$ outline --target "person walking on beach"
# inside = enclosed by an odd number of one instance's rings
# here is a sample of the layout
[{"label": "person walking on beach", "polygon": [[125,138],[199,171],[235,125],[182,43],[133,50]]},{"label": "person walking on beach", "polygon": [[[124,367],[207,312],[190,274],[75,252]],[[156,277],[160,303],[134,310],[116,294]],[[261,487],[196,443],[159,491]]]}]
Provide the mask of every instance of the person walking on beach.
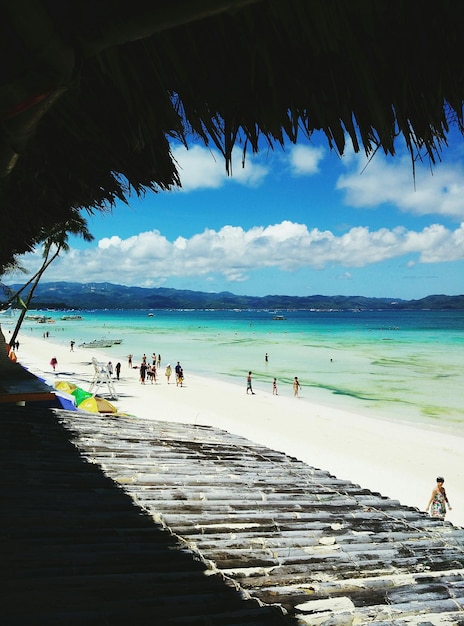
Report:
[{"label": "person walking on beach", "polygon": [[184,375],[184,373],[182,367],[181,367],[177,376],[177,379],[176,384],[180,386],[181,387],[183,387]]},{"label": "person walking on beach", "polygon": [[176,383],[176,385],[178,385],[178,381],[179,375],[182,370],[182,368],[179,361],[178,361],[175,367]]},{"label": "person walking on beach", "polygon": [[297,376],[294,377],[293,385],[294,397],[299,397],[299,390],[301,387]]},{"label": "person walking on beach", "polygon": [[170,377],[172,373],[172,370],[170,365],[169,363],[166,367],[165,371],[165,375],[167,379],[167,384],[171,383],[170,382]]},{"label": "person walking on beach", "polygon": [[273,390],[273,395],[278,395],[277,386],[277,382],[275,377],[273,380],[272,388]]},{"label": "person walking on beach", "polygon": [[128,366],[131,370],[132,368],[132,361],[133,355],[131,354],[129,354],[127,358],[128,358]]},{"label": "person walking on beach", "polygon": [[116,377],[118,381],[120,378],[121,363],[119,362],[118,362],[115,367]]},{"label": "person walking on beach", "polygon": [[247,381],[246,394],[248,395],[250,391],[252,395],[255,395],[252,388],[252,373],[253,372],[249,371],[247,377]]},{"label": "person walking on beach", "polygon": [[113,375],[113,366],[111,361],[109,361],[107,365],[107,370],[110,377],[110,379]]},{"label": "person walking on beach", "polygon": [[52,365],[53,371],[56,371],[56,367],[58,363],[56,357],[52,357],[52,358],[50,362],[51,367]]},{"label": "person walking on beach", "polygon": [[426,512],[430,510],[430,516],[434,518],[444,520],[446,513],[446,506],[448,506],[448,510],[453,510],[449,503],[446,492],[443,486],[444,478],[440,476],[436,478],[437,485],[433,490],[430,499],[426,508]]},{"label": "person walking on beach", "polygon": [[73,352],[74,350],[75,341],[73,340],[71,340],[70,343],[70,352]]},{"label": "person walking on beach", "polygon": [[158,354],[157,364],[158,370],[161,366],[161,354]]}]

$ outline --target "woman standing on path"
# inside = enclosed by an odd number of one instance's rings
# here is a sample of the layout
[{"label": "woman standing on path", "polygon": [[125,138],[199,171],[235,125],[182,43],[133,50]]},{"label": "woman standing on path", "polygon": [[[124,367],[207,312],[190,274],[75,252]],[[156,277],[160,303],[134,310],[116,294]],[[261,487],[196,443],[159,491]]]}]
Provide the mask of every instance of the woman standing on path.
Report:
[{"label": "woman standing on path", "polygon": [[448,506],[448,510],[452,510],[447,497],[446,492],[443,486],[444,478],[439,476],[436,480],[437,486],[433,489],[432,494],[426,508],[428,512],[430,507],[430,513],[431,517],[444,520],[446,513],[446,505]]}]

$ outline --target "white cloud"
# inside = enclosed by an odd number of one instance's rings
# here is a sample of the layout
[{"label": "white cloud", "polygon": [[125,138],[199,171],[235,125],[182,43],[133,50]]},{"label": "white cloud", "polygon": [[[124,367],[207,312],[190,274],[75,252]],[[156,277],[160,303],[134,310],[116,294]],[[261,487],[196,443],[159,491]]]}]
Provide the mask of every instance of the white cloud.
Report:
[{"label": "white cloud", "polygon": [[319,172],[319,164],[325,155],[325,150],[321,147],[317,147],[302,145],[296,145],[291,148],[290,157],[290,163],[293,174],[298,176],[303,175],[311,175]]},{"label": "white cloud", "polygon": [[[255,155],[248,151],[243,166],[242,159],[242,151],[239,146],[233,149],[231,175],[227,175],[224,158],[217,150],[198,145],[194,145],[187,150],[182,145],[172,148],[173,157],[177,165],[182,188],[171,193],[190,192],[199,189],[219,189],[227,184],[234,183],[250,187],[256,187],[263,183],[270,171],[273,159],[268,160],[266,156]],[[319,172],[319,165],[326,153],[325,148],[305,145],[294,145],[283,157],[276,157],[279,161],[288,160],[288,166],[294,176],[312,175]]]},{"label": "white cloud", "polygon": [[[64,280],[81,282],[106,281],[123,284],[153,286],[159,285],[174,277],[207,277],[220,274],[231,282],[246,281],[256,269],[273,268],[285,271],[295,271],[302,268],[322,269],[336,265],[345,268],[344,278],[349,279],[351,275],[347,268],[361,267],[404,256],[414,256],[416,261],[424,263],[439,263],[464,259],[464,223],[454,232],[437,223],[417,232],[401,227],[371,231],[366,227],[355,227],[340,236],[316,228],[309,230],[306,225],[287,221],[268,226],[256,226],[246,231],[240,227],[226,226],[217,231],[208,229],[189,238],[179,237],[171,243],[157,230],[142,233],[124,240],[116,236],[100,240],[97,245],[83,250],[74,249],[54,262],[46,272],[45,281]],[[23,257],[23,263],[30,268],[40,265],[41,255],[37,253]]]},{"label": "white cloud", "polygon": [[232,177],[227,175],[224,157],[216,150],[194,145],[187,151],[183,146],[173,148],[172,153],[177,165],[182,187],[178,192],[190,192],[197,189],[206,188],[218,189],[231,182],[235,182],[245,186],[258,186],[268,174],[268,169],[256,158],[248,154],[243,168],[241,162],[242,158],[240,148],[234,149],[233,158]]},{"label": "white cloud", "polygon": [[401,211],[417,215],[441,215],[460,220],[464,219],[464,170],[460,164],[437,164],[432,171],[422,163],[416,163],[414,176],[410,157],[403,157],[389,160],[378,154],[366,165],[366,158],[358,154],[356,158],[351,157],[341,161],[349,167],[349,172],[339,177],[337,188],[344,191],[346,203],[354,207],[376,207],[384,203],[394,203]]}]

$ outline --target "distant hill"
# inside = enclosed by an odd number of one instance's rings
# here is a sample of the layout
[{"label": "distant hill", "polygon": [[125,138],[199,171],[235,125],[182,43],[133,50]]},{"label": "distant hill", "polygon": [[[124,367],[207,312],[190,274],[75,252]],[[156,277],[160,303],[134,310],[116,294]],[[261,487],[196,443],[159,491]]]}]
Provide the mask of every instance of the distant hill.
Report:
[{"label": "distant hill", "polygon": [[[382,310],[400,309],[421,310],[427,309],[446,310],[464,310],[464,295],[456,296],[433,295],[417,300],[394,300],[390,298],[371,298],[360,296],[324,296],[320,295],[302,296],[269,295],[262,297],[236,295],[230,292],[214,293],[164,288],[152,288],[130,287],[108,283],[90,283],[86,284],[66,282],[41,283],[37,288],[30,308],[70,309],[259,309],[354,310],[367,310],[371,309]],[[22,285],[11,285],[11,289],[17,289]]]}]

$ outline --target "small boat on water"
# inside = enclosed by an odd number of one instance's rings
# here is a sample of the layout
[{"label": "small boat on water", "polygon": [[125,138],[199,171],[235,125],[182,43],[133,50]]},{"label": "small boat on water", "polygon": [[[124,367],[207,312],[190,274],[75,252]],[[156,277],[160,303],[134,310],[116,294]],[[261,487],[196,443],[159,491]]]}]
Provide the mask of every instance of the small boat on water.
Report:
[{"label": "small boat on water", "polygon": [[61,320],[70,321],[74,321],[81,320],[84,318],[80,315],[66,315],[60,318]]},{"label": "small boat on water", "polygon": [[122,339],[107,339],[103,338],[99,340],[93,340],[89,342],[85,342],[79,345],[79,347],[88,348],[108,348],[114,345],[118,345],[122,343]]},{"label": "small boat on water", "polygon": [[44,315],[27,315],[26,314],[25,319],[30,321],[34,321],[38,323],[55,323],[55,321],[52,317],[48,317]]},{"label": "small boat on water", "polygon": [[280,315],[274,315],[272,319],[275,320],[285,320],[286,318],[284,316]]}]

